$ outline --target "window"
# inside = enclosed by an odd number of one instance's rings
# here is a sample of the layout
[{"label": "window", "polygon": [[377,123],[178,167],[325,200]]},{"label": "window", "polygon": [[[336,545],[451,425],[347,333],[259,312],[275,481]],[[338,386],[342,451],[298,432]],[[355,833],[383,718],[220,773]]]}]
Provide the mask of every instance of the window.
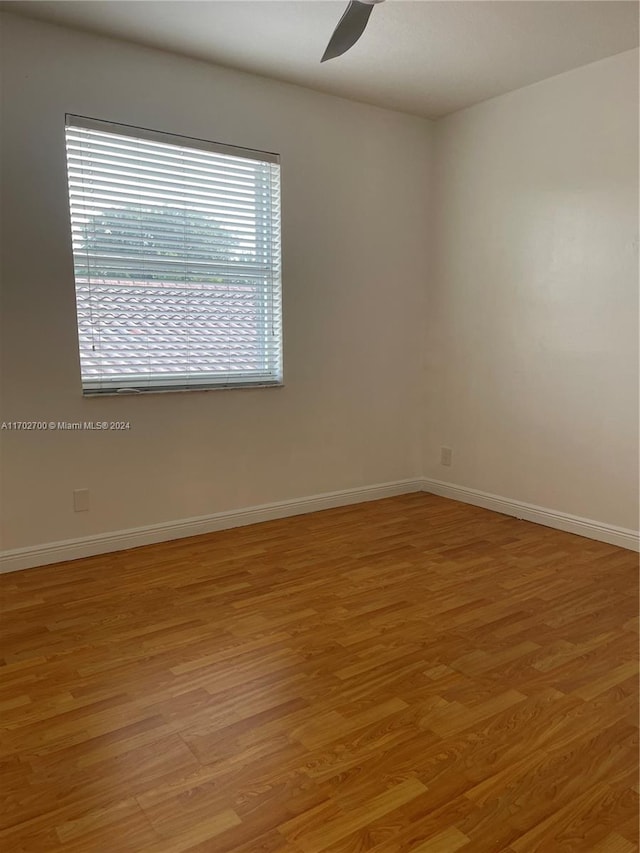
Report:
[{"label": "window", "polygon": [[280,189],[279,156],[67,115],[66,147],[82,385],[84,394],[275,385],[282,383],[280,265]]}]

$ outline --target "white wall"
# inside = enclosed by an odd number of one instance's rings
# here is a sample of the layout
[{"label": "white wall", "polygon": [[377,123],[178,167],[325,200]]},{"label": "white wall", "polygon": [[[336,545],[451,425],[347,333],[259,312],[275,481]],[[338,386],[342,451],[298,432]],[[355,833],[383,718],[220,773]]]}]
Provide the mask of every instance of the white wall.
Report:
[{"label": "white wall", "polygon": [[[624,527],[637,528],[638,305],[637,300],[637,51],[619,55],[504,96],[433,123],[151,50],[4,15],[2,97],[2,375],[0,420],[130,420],[132,430],[122,433],[2,432],[2,549],[48,543],[405,478],[428,477]],[[64,112],[77,113],[282,153],[285,346],[285,389],[82,399],[80,389],[64,155]],[[73,513],[72,489],[91,489],[91,512]],[[453,467],[439,466],[440,446],[453,447]]]},{"label": "white wall", "polygon": [[[17,548],[421,475],[422,427],[418,412],[422,390],[425,286],[428,260],[423,229],[429,206],[430,122],[159,52],[5,15],[2,58],[3,344],[1,420],[130,420],[131,430],[125,433],[2,433],[2,549]],[[285,383],[283,389],[208,392],[84,400],[80,393],[64,152],[64,112],[80,114],[281,153],[282,160]],[[85,487],[91,490],[91,512],[73,513],[72,489]]]},{"label": "white wall", "polygon": [[[429,289],[426,389],[429,397],[424,469],[427,476],[614,525],[638,529],[638,51],[631,51],[584,67],[454,114],[436,124],[434,178],[436,272]],[[439,465],[440,446],[453,448],[453,467]]]}]

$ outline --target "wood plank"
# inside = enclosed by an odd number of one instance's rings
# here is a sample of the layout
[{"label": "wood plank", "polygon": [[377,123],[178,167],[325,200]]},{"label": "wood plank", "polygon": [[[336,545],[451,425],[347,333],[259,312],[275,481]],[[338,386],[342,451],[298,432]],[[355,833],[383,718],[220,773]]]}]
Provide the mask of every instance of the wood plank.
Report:
[{"label": "wood plank", "polygon": [[470,843],[470,839],[454,827],[447,829],[430,839],[426,841],[418,847],[414,849],[413,853],[454,853]]}]

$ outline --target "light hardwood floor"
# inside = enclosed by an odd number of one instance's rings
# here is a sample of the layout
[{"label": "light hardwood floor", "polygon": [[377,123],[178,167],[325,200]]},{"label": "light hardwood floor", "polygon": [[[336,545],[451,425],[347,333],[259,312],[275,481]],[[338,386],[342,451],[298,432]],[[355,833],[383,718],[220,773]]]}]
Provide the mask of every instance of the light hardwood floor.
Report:
[{"label": "light hardwood floor", "polygon": [[633,853],[637,848],[637,554],[436,497],[414,494],[0,577],[3,610],[0,678],[2,821],[0,848],[5,851],[263,853],[448,853],[452,851]]}]

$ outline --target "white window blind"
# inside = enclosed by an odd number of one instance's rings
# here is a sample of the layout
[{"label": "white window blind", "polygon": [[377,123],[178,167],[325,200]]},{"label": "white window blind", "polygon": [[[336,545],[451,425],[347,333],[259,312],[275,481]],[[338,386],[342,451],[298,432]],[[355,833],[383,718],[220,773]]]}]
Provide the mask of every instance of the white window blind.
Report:
[{"label": "white window blind", "polygon": [[82,384],[84,394],[281,384],[282,380],[282,337],[280,275],[280,183],[279,156],[67,115],[66,146]]}]

